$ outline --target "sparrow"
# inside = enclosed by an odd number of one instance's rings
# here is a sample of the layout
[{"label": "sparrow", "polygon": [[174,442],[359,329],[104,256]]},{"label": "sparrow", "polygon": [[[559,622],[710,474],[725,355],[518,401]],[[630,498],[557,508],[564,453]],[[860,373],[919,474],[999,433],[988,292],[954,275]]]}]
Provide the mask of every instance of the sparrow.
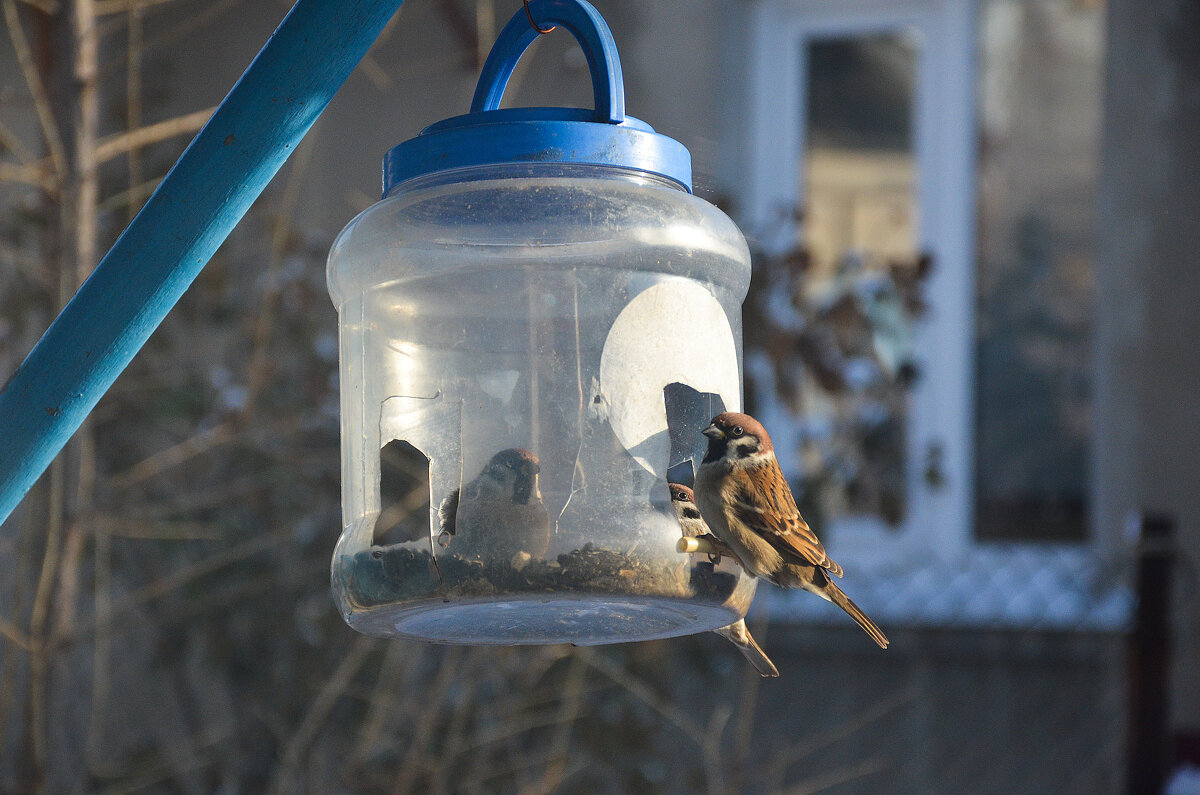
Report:
[{"label": "sparrow", "polygon": [[849,614],[881,648],[888,648],[888,638],[833,581],[830,576],[843,577],[843,568],[828,557],[822,543],[802,517],[775,456],[772,443],[764,427],[750,415],[728,412],[716,416],[702,432],[708,439],[708,448],[696,475],[696,503],[711,532],[730,547],[746,571],[783,588],[803,588],[833,603]]},{"label": "sparrow", "polygon": [[[711,534],[695,504],[693,491],[689,487],[679,484],[670,484],[672,506],[681,528],[684,537],[698,538],[707,536],[717,546],[729,549]],[[779,677],[778,669],[750,634],[744,619],[739,619],[736,623],[712,631],[733,643],[762,677]]]},{"label": "sparrow", "polygon": [[437,541],[445,548],[456,538],[463,557],[480,559],[489,563],[510,564],[520,551],[537,558],[545,556],[550,541],[550,517],[544,505],[538,483],[540,468],[537,456],[528,450],[509,448],[496,453],[480,473],[460,489],[455,489],[440,505],[438,515],[441,532]]}]

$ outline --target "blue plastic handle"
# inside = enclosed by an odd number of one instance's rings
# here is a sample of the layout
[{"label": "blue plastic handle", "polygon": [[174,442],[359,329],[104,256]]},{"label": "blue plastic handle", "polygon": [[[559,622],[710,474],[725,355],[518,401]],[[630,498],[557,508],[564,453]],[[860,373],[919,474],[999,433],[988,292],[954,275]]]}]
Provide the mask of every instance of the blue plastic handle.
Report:
[{"label": "blue plastic handle", "polygon": [[[532,0],[529,5],[531,15],[540,27],[561,26],[571,32],[580,45],[587,59],[593,84],[596,118],[598,122],[621,124],[625,119],[625,106],[622,73],[615,43],[609,28],[599,12],[585,0]],[[507,84],[518,61],[537,36],[523,9],[513,16],[496,41],[483,67],[471,107],[472,113],[497,109]]]}]

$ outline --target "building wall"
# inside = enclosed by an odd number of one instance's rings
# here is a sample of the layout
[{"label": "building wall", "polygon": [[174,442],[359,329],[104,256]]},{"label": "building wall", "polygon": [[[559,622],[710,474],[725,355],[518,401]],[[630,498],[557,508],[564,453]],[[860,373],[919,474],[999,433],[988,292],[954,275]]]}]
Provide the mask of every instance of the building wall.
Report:
[{"label": "building wall", "polygon": [[[378,199],[382,154],[436,121],[468,112],[481,64],[473,43],[474,4],[407,0],[393,23],[330,104],[305,141],[310,157],[296,214],[315,231],[333,235],[359,211]],[[627,112],[684,143],[691,151],[696,192],[709,199],[727,194],[726,110],[731,80],[721,68],[726,24],[736,13],[736,6],[693,0],[675,0],[651,6],[629,0],[598,0],[596,4],[613,31],[624,70]],[[164,104],[157,110],[163,117],[219,102],[281,19],[285,6],[264,3],[240,5],[175,44]],[[590,78],[578,45],[570,35],[547,35],[535,41],[517,67],[505,95],[504,106],[593,106]],[[483,28],[483,54],[519,4],[495,2],[493,25]],[[461,21],[455,24],[443,9],[452,4],[461,8]],[[277,186],[305,153],[301,150],[276,181]],[[167,27],[169,21],[153,17],[151,22]],[[237,36],[226,35],[236,19]]]},{"label": "building wall", "polygon": [[1105,119],[1104,171],[1101,188],[1100,265],[1098,288],[1095,495],[1099,526],[1115,533],[1126,515],[1141,509],[1170,512],[1177,520],[1178,548],[1182,553],[1174,611],[1174,664],[1172,682],[1172,722],[1177,729],[1200,732],[1200,602],[1194,564],[1200,554],[1200,489],[1196,480],[1200,457],[1200,361],[1195,350],[1200,336],[1200,261],[1195,237],[1200,226],[1200,89],[1200,54],[1193,35],[1200,25],[1200,5],[1182,0],[1110,0],[1110,40]]}]

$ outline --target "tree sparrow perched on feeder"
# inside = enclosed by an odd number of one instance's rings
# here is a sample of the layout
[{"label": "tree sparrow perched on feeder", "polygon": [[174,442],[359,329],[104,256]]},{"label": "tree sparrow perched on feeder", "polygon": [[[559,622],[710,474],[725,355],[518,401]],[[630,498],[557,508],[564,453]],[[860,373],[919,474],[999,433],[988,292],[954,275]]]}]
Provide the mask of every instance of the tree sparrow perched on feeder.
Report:
[{"label": "tree sparrow perched on feeder", "polygon": [[[707,536],[719,549],[725,546],[711,534],[695,504],[693,492],[689,487],[678,484],[670,484],[672,506],[680,525],[684,537],[693,538],[702,538]],[[777,677],[779,673],[777,668],[751,635],[743,618],[732,624],[713,631],[733,643],[743,655],[763,677]]]},{"label": "tree sparrow perched on feeder", "polygon": [[696,476],[696,498],[700,513],[715,536],[730,546],[746,571],[784,588],[803,588],[837,605],[851,616],[881,648],[888,648],[888,638],[833,581],[829,575],[843,576],[843,568],[828,557],[820,541],[802,517],[774,454],[773,445],[764,427],[750,415],[728,412],[717,415],[702,432],[709,439],[707,451]]},{"label": "tree sparrow perched on feeder", "polygon": [[479,558],[490,563],[510,564],[520,551],[534,557],[545,557],[550,537],[550,517],[543,503],[538,484],[539,463],[536,455],[525,449],[509,448],[496,453],[478,476],[461,488],[454,491],[443,501],[438,513],[442,532],[438,539],[440,546],[449,546],[452,537],[458,539],[462,556]]}]

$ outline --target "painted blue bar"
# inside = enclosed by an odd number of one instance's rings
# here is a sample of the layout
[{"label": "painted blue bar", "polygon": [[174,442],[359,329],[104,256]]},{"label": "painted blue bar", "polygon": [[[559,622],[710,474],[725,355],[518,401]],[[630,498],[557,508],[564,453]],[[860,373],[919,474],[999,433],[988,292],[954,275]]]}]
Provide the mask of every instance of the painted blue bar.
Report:
[{"label": "painted blue bar", "polygon": [[402,0],[299,0],[149,200],[0,392],[0,522],[9,514],[171,309],[294,149],[401,4]]}]

